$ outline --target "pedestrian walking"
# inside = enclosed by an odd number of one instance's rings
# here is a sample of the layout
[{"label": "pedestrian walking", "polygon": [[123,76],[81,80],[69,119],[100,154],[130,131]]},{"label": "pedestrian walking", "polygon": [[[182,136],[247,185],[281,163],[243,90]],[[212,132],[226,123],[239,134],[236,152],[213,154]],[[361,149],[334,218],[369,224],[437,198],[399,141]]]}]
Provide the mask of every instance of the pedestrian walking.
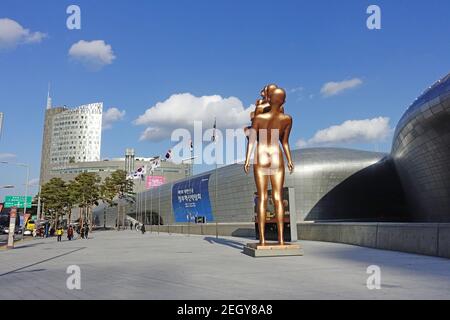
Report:
[{"label": "pedestrian walking", "polygon": [[89,226],[90,225],[86,224],[84,229],[85,229],[84,233],[85,239],[88,239],[89,230]]},{"label": "pedestrian walking", "polygon": [[145,234],[146,230],[145,229],[145,224],[142,224],[141,230],[142,234]]},{"label": "pedestrian walking", "polygon": [[45,228],[44,231],[45,238],[48,238],[49,236],[50,224],[48,223],[46,223],[44,227]]},{"label": "pedestrian walking", "polygon": [[74,234],[74,230],[72,225],[70,225],[67,231],[67,237],[70,242],[73,238]]},{"label": "pedestrian walking", "polygon": [[62,236],[64,232],[62,226],[59,226],[56,231],[57,239],[58,242],[61,242],[62,240]]},{"label": "pedestrian walking", "polygon": [[133,222],[130,222],[130,230],[133,230]]}]

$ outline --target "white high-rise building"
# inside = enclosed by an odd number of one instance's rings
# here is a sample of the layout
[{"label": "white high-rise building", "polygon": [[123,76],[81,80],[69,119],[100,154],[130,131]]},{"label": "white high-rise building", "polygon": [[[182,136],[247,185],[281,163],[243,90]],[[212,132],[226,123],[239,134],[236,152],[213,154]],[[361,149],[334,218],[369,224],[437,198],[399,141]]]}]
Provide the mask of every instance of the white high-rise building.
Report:
[{"label": "white high-rise building", "polygon": [[85,105],[72,109],[67,109],[54,115],[52,123],[50,150],[50,165],[63,165],[68,163],[100,161],[102,124],[102,115],[103,103],[94,103]]}]

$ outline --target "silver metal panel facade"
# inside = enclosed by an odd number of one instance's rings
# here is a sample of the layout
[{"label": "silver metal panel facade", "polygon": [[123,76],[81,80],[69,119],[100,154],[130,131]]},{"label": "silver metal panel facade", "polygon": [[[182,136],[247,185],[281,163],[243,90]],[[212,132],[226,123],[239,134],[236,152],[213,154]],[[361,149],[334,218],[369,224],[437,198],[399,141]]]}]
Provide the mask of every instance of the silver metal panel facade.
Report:
[{"label": "silver metal panel facade", "polygon": [[[346,149],[328,148],[317,148],[292,151],[296,169],[292,175],[286,174],[285,187],[291,188],[295,190],[297,217],[298,222],[306,220],[343,220],[347,219],[366,220],[375,220],[381,217],[381,213],[388,214],[393,202],[397,202],[401,204],[402,200],[396,179],[395,171],[390,170],[386,154]],[[207,172],[194,177],[210,174],[209,193],[212,210],[216,209],[215,219],[220,223],[254,222],[254,194],[256,190],[252,173],[247,176],[244,172],[242,164],[236,164],[217,169],[217,207],[215,193],[216,171]],[[139,195],[140,203],[138,211],[134,205],[127,208],[127,212],[139,219],[146,210],[146,221],[150,223],[150,211],[155,215],[160,214],[163,224],[174,224],[174,217],[172,205],[172,190],[173,182]],[[352,190],[353,183],[359,190]],[[384,186],[386,182],[391,188]]]},{"label": "silver metal panel facade", "polygon": [[402,183],[413,221],[432,222],[450,222],[450,74],[433,86],[415,101],[402,118],[396,130],[392,151],[392,155],[400,178]]},{"label": "silver metal panel facade", "polygon": [[406,214],[404,206],[403,194],[393,166],[387,154],[345,149],[325,148],[300,150],[294,154],[296,169],[293,175],[288,178],[287,186],[294,186],[296,194],[297,221],[347,220],[356,221],[393,220],[404,220]]},{"label": "silver metal panel facade", "polygon": [[[385,154],[346,149],[328,148],[305,149],[293,151],[293,157],[296,168],[293,175],[287,174],[285,186],[295,191],[295,205],[298,222],[307,221],[401,221],[450,222],[450,74],[434,85],[416,100],[404,115],[397,126],[391,154]],[[203,174],[211,174],[209,185],[209,193],[215,218],[219,223],[230,222],[254,222],[254,194],[256,190],[253,179],[253,174],[245,175],[241,163],[217,169],[217,204],[215,192],[216,177],[214,171]],[[173,213],[171,199],[172,184],[168,184],[160,188],[161,196],[161,209],[153,212],[160,213],[165,223],[173,223]],[[147,203],[158,201],[159,188],[146,193]],[[127,212],[136,212],[135,207],[130,207]]]}]

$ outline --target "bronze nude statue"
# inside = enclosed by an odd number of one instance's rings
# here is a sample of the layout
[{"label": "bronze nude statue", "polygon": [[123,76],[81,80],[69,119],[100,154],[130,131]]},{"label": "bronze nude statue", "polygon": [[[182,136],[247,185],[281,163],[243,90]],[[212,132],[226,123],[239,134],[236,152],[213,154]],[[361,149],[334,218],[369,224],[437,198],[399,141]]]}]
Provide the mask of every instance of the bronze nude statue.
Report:
[{"label": "bronze nude statue", "polygon": [[266,245],[265,234],[265,228],[268,194],[268,184],[270,180],[272,188],[272,197],[274,205],[278,232],[278,245],[284,245],[284,208],[282,195],[285,177],[285,163],[283,155],[283,151],[286,156],[288,168],[291,174],[294,169],[289,143],[289,138],[292,126],[292,117],[288,115],[284,114],[284,105],[286,98],[286,91],[274,85],[268,85],[261,93],[263,99],[258,102],[252,120],[252,125],[249,131],[249,141],[247,146],[246,159],[244,169],[247,175],[250,169],[250,162],[256,145],[256,151],[253,164],[254,174],[258,197],[257,209],[260,240],[260,245]]},{"label": "bronze nude statue", "polygon": [[[258,115],[270,111],[270,105],[268,101],[268,97],[272,94],[274,90],[278,88],[279,87],[275,84],[269,84],[264,87],[260,92],[261,98],[256,101],[255,106],[255,111],[251,112],[250,116],[250,120],[253,121],[254,117]],[[248,139],[250,132],[251,126],[244,128],[244,132],[247,138]],[[284,113],[284,107],[283,105],[280,109],[280,113]]]}]

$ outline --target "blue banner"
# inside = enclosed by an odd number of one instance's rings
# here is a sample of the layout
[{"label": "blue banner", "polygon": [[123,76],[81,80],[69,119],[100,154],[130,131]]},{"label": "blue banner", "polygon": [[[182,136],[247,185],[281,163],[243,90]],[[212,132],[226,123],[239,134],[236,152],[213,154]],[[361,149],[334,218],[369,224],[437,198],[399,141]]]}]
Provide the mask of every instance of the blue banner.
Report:
[{"label": "blue banner", "polygon": [[175,218],[175,222],[180,223],[195,222],[196,218],[205,218],[206,222],[212,222],[214,219],[212,212],[208,189],[209,183],[210,175],[205,175],[200,177],[174,184],[172,190],[172,200],[173,210]]}]

